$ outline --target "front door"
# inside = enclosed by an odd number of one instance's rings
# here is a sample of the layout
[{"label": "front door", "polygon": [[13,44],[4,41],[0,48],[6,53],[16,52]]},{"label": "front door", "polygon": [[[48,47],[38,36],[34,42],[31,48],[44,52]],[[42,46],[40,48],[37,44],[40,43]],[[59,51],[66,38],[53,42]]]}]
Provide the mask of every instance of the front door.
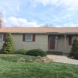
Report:
[{"label": "front door", "polygon": [[49,45],[50,43],[49,48],[51,49],[55,49],[55,37],[50,37]]}]

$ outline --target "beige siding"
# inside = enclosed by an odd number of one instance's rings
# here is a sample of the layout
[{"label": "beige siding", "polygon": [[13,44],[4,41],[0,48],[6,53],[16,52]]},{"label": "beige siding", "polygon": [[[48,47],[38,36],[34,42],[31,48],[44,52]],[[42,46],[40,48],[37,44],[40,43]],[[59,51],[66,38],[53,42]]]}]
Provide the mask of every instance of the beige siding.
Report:
[{"label": "beige siding", "polygon": [[67,43],[66,48],[66,52],[69,53],[71,51],[72,45],[67,44],[69,43],[68,40],[68,36],[67,38],[67,42],[66,40]]},{"label": "beige siding", "polygon": [[[64,43],[64,37],[61,37],[60,39],[58,39],[56,44],[56,40],[55,40],[55,49],[50,49],[50,40],[49,40],[49,51],[62,51],[63,52],[64,51],[64,44],[63,44]],[[56,36],[55,36],[56,37]],[[56,38],[55,38],[56,39]],[[62,46],[63,45],[63,46]]]},{"label": "beige siding", "polygon": [[66,49],[65,46],[65,40],[64,36],[62,37],[58,40],[58,51],[62,51],[64,53],[68,53],[72,50],[71,49],[72,46],[68,44],[68,37],[66,37]]},{"label": "beige siding", "polygon": [[1,40],[0,43],[0,48],[1,50],[4,42],[4,41]]},{"label": "beige siding", "polygon": [[64,37],[60,37],[60,39],[58,39],[58,51],[60,51],[64,52],[65,48],[64,41]]},{"label": "beige siding", "polygon": [[3,39],[3,35],[5,34],[0,33],[0,34],[2,37],[2,39],[0,39],[0,49],[2,49],[2,46],[4,42]]},{"label": "beige siding", "polygon": [[[51,50],[53,49],[50,50],[49,48],[49,51],[56,51],[65,53],[69,53],[71,50],[71,48],[72,46],[68,44],[68,37],[66,37],[66,41],[65,42],[65,37],[64,36],[60,36],[62,37],[58,38],[57,43],[55,41],[55,49]],[[50,42],[49,43],[50,45]],[[49,47],[50,47],[50,46],[49,45]]]},{"label": "beige siding", "polygon": [[38,48],[43,50],[46,51],[48,50],[48,35],[35,35],[35,42],[28,42],[22,41],[22,39],[23,35],[21,34],[15,34],[14,36],[13,34],[14,42],[16,49],[20,49],[23,48],[27,50],[32,49],[38,49]]},{"label": "beige siding", "polygon": [[[35,35],[35,42],[27,42],[22,40],[23,36],[22,34],[12,34],[13,36],[15,46],[16,50],[21,49],[22,48],[27,50],[32,49],[39,49],[37,48],[44,50],[44,51],[48,51],[48,35],[38,35],[40,34]],[[64,36],[61,36],[59,40],[58,38],[58,41],[57,48],[54,48],[56,49],[51,51],[62,51],[64,53],[69,53],[71,50],[71,45],[68,45],[68,37],[66,37],[66,49],[65,46],[65,41]],[[0,49],[1,49],[4,42],[5,41],[0,41]]]}]

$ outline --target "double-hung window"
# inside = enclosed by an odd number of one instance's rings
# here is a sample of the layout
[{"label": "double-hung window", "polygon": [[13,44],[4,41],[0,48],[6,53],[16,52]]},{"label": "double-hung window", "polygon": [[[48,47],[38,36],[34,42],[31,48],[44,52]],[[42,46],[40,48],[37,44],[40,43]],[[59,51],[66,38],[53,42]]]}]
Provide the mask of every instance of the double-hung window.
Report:
[{"label": "double-hung window", "polygon": [[23,36],[22,40],[24,41],[31,42],[35,42],[35,34],[23,34]]},{"label": "double-hung window", "polygon": [[0,35],[0,41],[4,40],[3,39],[3,35],[1,33]]},{"label": "double-hung window", "polygon": [[33,38],[31,34],[27,34],[25,38],[26,38],[26,41],[32,41],[32,37]]}]

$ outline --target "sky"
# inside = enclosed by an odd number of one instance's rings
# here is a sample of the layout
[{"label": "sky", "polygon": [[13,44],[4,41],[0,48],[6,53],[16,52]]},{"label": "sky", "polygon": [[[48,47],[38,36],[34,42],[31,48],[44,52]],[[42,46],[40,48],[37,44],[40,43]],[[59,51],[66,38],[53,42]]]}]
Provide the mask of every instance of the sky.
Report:
[{"label": "sky", "polygon": [[0,12],[2,12],[3,16],[3,25],[6,27],[41,27],[45,26],[58,27],[78,27],[78,0],[0,0]]}]

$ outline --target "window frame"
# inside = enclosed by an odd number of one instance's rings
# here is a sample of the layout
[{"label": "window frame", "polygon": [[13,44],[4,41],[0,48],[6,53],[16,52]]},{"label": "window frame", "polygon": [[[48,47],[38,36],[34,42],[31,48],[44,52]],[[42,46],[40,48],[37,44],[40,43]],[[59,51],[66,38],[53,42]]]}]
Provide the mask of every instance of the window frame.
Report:
[{"label": "window frame", "polygon": [[[33,35],[31,34],[26,34],[25,37],[25,41],[28,42],[32,42],[33,40]],[[30,37],[29,41],[27,37],[30,36],[29,39]]]},{"label": "window frame", "polygon": [[3,41],[3,34],[0,34],[1,37],[2,35],[2,38],[0,38],[0,41]]}]

